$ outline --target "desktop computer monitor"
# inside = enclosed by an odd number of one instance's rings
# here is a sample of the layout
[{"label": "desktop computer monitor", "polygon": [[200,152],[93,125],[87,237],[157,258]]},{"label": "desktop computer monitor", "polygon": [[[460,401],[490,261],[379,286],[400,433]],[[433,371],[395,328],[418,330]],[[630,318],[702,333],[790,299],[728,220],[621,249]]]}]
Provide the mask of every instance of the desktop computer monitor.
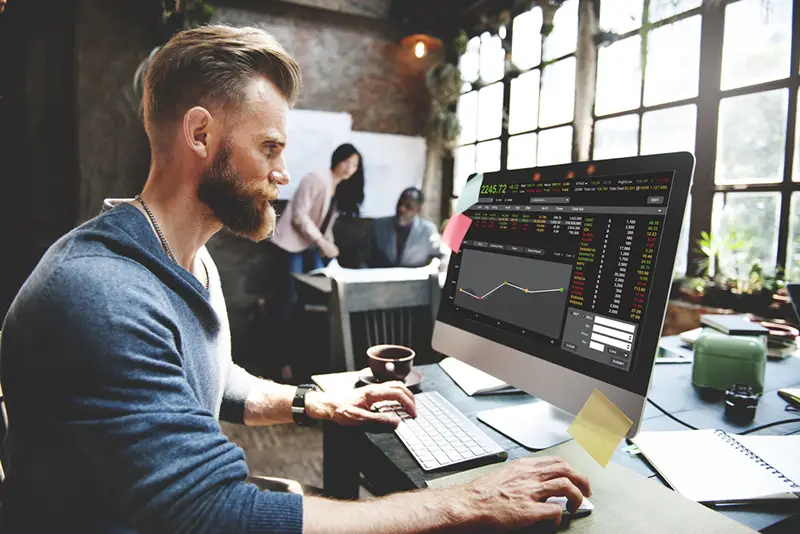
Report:
[{"label": "desktop computer monitor", "polygon": [[470,364],[546,402],[532,402],[530,411],[509,411],[507,416],[478,417],[513,439],[532,448],[543,448],[568,439],[566,428],[596,388],[635,422],[627,435],[633,438],[640,424],[664,318],[676,254],[695,161],[689,152],[657,155],[484,173],[478,202],[463,213],[473,219],[459,252],[452,254],[431,342],[434,350]]}]

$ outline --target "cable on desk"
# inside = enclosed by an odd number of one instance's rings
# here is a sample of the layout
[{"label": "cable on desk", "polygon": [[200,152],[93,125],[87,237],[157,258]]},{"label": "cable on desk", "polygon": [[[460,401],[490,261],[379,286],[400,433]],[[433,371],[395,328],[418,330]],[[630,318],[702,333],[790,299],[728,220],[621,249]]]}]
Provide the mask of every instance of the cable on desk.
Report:
[{"label": "cable on desk", "polygon": [[687,423],[679,419],[661,407],[648,397],[647,400],[649,402],[656,408],[671,419],[684,426],[693,430],[698,430],[698,428]]},{"label": "cable on desk", "polygon": [[[790,419],[773,422],[738,433],[737,435],[744,435],[757,432],[763,430],[776,426],[794,423],[800,423],[800,418],[793,418],[795,419]],[[698,430],[698,428],[679,419],[660,406],[648,397],[647,401],[664,414],[671,419],[688,428],[694,430]],[[798,411],[796,407],[787,406],[785,411],[796,412]]]},{"label": "cable on desk", "polygon": [[778,421],[771,423],[763,425],[738,433],[738,435],[745,435],[776,426],[793,423],[800,423],[800,418],[793,418],[795,419],[790,419]]}]

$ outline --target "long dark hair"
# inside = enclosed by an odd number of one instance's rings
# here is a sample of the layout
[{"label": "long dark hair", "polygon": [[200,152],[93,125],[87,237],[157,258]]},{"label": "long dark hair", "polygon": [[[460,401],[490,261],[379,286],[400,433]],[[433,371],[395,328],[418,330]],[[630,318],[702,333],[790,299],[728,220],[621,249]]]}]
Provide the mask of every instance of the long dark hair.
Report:
[{"label": "long dark hair", "polygon": [[337,209],[340,214],[346,217],[358,218],[360,215],[360,209],[364,199],[364,187],[365,183],[364,174],[364,166],[363,155],[351,144],[347,143],[339,146],[333,153],[331,160],[331,171],[341,162],[355,154],[359,156],[359,161],[357,170],[349,179],[342,182],[337,186],[335,197],[337,204]]}]

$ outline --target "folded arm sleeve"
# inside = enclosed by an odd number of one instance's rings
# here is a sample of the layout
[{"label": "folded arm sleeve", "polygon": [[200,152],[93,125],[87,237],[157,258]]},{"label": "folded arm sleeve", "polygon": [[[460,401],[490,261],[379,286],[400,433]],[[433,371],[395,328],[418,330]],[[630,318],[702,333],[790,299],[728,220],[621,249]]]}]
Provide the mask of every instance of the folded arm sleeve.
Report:
[{"label": "folded arm sleeve", "polygon": [[244,412],[247,398],[252,390],[257,386],[261,379],[257,378],[235,363],[231,362],[228,367],[228,369],[223,396],[223,402],[220,411],[220,417],[222,420],[234,423],[244,423]]},{"label": "folded arm sleeve", "polygon": [[138,530],[150,532],[190,533],[300,533],[302,529],[302,501],[299,495],[263,492],[244,482],[247,472],[243,451],[226,438],[214,417],[199,403],[184,374],[182,357],[177,348],[178,329],[170,318],[170,303],[154,277],[137,264],[117,259],[91,258],[91,268],[67,269],[53,278],[42,296],[51,312],[43,325],[56,335],[52,347],[62,347],[61,364],[70,366],[71,384],[59,393],[65,399],[52,409],[70,440],[74,440],[91,461],[98,480],[122,515]]},{"label": "folded arm sleeve", "polygon": [[315,243],[323,237],[321,232],[310,216],[310,211],[319,201],[319,197],[326,194],[316,176],[308,175],[302,179],[292,200],[293,204],[292,224],[297,231],[311,243]]}]

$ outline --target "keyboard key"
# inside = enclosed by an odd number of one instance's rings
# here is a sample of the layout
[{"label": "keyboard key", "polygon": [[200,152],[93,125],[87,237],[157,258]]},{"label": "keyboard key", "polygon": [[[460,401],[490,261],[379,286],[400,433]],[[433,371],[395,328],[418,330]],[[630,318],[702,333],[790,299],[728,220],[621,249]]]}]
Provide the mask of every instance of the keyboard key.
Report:
[{"label": "keyboard key", "polygon": [[454,450],[450,452],[447,452],[447,456],[453,461],[456,462],[462,460],[462,459],[461,455]]},{"label": "keyboard key", "polygon": [[449,459],[448,455],[440,451],[435,451],[433,454],[435,459],[441,463],[443,464],[445,463],[449,463]]}]

